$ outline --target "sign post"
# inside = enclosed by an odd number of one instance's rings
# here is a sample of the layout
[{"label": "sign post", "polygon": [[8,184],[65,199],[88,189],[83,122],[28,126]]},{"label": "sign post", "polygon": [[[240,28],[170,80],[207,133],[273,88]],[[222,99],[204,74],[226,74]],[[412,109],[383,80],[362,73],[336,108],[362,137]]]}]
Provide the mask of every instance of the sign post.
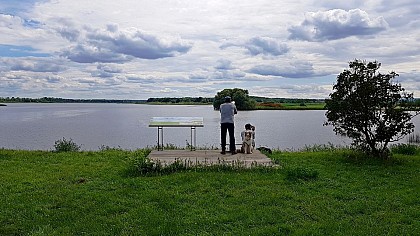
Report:
[{"label": "sign post", "polygon": [[190,150],[192,151],[196,149],[196,127],[202,127],[204,126],[203,117],[152,117],[149,124],[149,127],[157,127],[158,129],[157,139],[158,143],[158,150],[163,150],[164,141],[163,136],[163,128],[166,127],[190,127],[191,129],[191,141]]}]

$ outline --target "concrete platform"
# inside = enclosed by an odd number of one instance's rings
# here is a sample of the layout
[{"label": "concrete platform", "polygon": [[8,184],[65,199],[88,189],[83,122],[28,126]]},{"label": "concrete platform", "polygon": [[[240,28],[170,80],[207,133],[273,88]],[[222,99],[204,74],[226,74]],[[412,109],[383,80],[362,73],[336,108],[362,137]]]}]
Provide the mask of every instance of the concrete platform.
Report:
[{"label": "concrete platform", "polygon": [[224,155],[220,153],[220,150],[198,150],[194,151],[186,150],[162,150],[164,151],[153,150],[148,157],[155,161],[159,161],[163,164],[170,164],[178,160],[185,162],[191,165],[198,164],[206,165],[219,164],[239,164],[248,167],[259,165],[266,166],[272,166],[274,165],[270,159],[259,151],[255,149],[252,154],[248,154],[240,153],[234,155],[227,153]]}]

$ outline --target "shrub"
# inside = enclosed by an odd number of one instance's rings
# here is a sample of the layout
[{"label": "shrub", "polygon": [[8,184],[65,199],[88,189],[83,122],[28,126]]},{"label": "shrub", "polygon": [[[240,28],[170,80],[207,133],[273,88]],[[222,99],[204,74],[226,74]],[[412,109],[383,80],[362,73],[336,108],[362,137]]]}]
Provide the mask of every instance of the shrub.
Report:
[{"label": "shrub", "polygon": [[408,144],[396,144],[391,147],[391,151],[394,153],[406,155],[415,155],[417,151],[417,147],[416,145]]},{"label": "shrub", "polygon": [[63,137],[64,138],[56,141],[55,142],[54,147],[56,152],[76,152],[80,151],[81,147],[82,146],[77,145],[71,138],[68,140],[67,140]]}]

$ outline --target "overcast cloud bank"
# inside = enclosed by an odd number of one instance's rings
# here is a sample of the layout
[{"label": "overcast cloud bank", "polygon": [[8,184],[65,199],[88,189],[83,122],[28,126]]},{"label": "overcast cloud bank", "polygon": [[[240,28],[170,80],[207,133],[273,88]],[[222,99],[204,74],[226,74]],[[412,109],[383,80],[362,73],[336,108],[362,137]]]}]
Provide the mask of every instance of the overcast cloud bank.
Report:
[{"label": "overcast cloud bank", "polygon": [[215,1],[205,2],[188,0],[176,1],[116,1],[46,0],[16,1],[0,1],[0,96],[40,97],[47,96],[75,98],[144,99],[151,97],[213,96],[222,89],[235,87],[248,89],[251,95],[275,97],[326,98],[330,92],[338,74],[347,68],[348,62],[357,59],[382,62],[382,72],[396,71],[400,76],[397,80],[410,92],[420,97],[419,19],[420,7],[416,0],[395,1],[381,0],[359,1],[269,1]]}]

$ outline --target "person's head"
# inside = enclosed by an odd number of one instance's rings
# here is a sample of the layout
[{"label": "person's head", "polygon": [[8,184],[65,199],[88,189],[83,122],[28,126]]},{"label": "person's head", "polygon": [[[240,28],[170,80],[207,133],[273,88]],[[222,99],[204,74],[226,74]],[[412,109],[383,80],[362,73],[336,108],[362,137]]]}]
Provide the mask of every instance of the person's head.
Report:
[{"label": "person's head", "polygon": [[225,102],[228,103],[232,102],[231,101],[231,97],[230,96],[226,96],[225,98]]},{"label": "person's head", "polygon": [[252,125],[248,123],[248,124],[245,125],[245,129],[248,130],[250,130],[251,129]]}]

